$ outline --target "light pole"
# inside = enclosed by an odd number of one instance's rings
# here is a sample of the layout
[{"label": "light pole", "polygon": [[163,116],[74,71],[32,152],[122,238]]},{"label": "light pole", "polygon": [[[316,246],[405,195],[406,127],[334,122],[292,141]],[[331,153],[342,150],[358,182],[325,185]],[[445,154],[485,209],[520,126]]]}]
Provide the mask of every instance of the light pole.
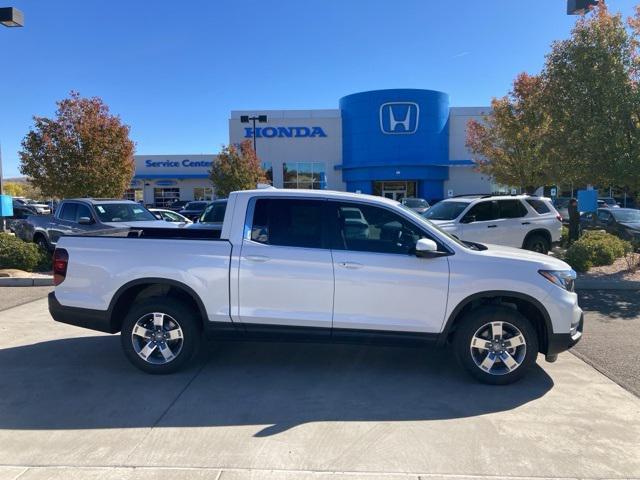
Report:
[{"label": "light pole", "polygon": [[249,123],[251,120],[253,127],[253,148],[255,153],[257,154],[256,145],[256,120],[260,123],[267,123],[267,115],[256,115],[258,116],[241,115],[240,119],[241,123]]},{"label": "light pole", "polygon": [[[24,24],[24,14],[19,10],[12,7],[2,7],[0,10],[0,23],[6,27],[22,27]],[[3,195],[3,183],[2,162],[1,149],[0,151],[0,196]],[[5,221],[4,216],[0,216],[0,231],[5,231]]]}]

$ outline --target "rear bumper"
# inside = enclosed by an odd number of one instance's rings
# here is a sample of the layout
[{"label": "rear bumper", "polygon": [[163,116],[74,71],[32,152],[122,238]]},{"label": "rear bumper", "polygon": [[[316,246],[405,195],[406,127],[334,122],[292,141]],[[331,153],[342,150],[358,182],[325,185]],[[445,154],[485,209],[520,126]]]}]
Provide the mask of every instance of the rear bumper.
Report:
[{"label": "rear bumper", "polygon": [[578,324],[573,333],[550,334],[548,341],[548,345],[546,355],[552,356],[569,349],[576,345],[581,340],[583,329],[584,317],[581,313]]},{"label": "rear bumper", "polygon": [[53,319],[58,322],[107,333],[115,333],[119,330],[111,323],[111,316],[108,310],[106,311],[65,306],[61,305],[55,296],[55,291],[48,294],[48,301],[49,311]]}]

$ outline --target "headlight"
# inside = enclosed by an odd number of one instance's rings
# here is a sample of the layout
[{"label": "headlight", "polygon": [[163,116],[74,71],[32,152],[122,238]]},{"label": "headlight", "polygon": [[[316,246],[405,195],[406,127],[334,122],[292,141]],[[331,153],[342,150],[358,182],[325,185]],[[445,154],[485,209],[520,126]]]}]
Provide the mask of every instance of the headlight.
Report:
[{"label": "headlight", "polygon": [[576,272],[573,270],[563,270],[559,271],[555,270],[539,270],[539,273],[548,280],[558,286],[568,291],[574,292],[574,284],[576,277]]}]

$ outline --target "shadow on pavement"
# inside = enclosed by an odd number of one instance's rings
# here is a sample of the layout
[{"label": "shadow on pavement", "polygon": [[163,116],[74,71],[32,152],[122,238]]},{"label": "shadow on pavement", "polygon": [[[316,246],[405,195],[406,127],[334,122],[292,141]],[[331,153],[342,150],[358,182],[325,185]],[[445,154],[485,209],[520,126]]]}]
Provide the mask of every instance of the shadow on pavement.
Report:
[{"label": "shadow on pavement", "polygon": [[640,316],[640,303],[637,299],[638,295],[638,291],[610,290],[584,290],[578,292],[579,296],[579,303],[582,309],[586,311],[593,312],[616,319],[634,319]]},{"label": "shadow on pavement", "polygon": [[457,367],[449,350],[373,346],[231,342],[209,346],[190,369],[171,376],[152,376],[136,371],[123,357],[117,336],[94,336],[51,341],[0,350],[0,429],[72,429],[268,425],[255,436],[269,436],[308,422],[333,421],[388,421],[456,419],[512,409],[543,396],[553,385],[551,378],[536,365],[524,380],[514,385],[494,387],[476,383]]}]

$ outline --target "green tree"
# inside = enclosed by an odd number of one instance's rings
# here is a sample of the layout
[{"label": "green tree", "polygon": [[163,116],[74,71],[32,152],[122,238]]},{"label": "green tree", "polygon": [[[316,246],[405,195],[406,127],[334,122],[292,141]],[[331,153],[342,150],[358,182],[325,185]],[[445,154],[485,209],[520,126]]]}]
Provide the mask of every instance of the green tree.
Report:
[{"label": "green tree", "polygon": [[40,189],[44,196],[61,198],[90,196],[95,197],[121,197],[131,181],[134,171],[134,144],[129,138],[129,127],[123,124],[118,116],[110,114],[109,109],[99,97],[83,98],[76,92],[71,92],[70,97],[57,103],[56,118],[34,117],[34,126],[25,137],[22,143],[20,172],[29,177],[31,185]]},{"label": "green tree", "polygon": [[212,166],[210,173],[210,178],[215,188],[216,196],[221,197],[227,197],[231,192],[239,190],[244,190],[256,188],[257,184],[263,182],[267,181],[266,175],[254,150],[250,141],[246,140],[240,144],[239,148],[234,145],[224,146]]},{"label": "green tree", "polygon": [[546,148],[545,138],[548,128],[548,118],[543,101],[544,87],[541,77],[521,73],[516,79],[509,94],[501,98],[494,98],[491,103],[491,113],[484,116],[482,122],[472,120],[468,123],[466,144],[472,153],[480,171],[493,177],[497,182],[511,186],[517,186],[526,191],[530,191],[549,182],[552,175],[552,169],[549,163]]},{"label": "green tree", "polygon": [[612,185],[638,187],[640,179],[640,147],[637,48],[637,29],[627,29],[621,15],[611,15],[603,1],[592,13],[578,19],[569,39],[553,42],[542,73],[545,85],[545,108],[548,112],[550,120],[547,132],[548,149],[551,155],[560,164],[564,179],[580,184]]}]

